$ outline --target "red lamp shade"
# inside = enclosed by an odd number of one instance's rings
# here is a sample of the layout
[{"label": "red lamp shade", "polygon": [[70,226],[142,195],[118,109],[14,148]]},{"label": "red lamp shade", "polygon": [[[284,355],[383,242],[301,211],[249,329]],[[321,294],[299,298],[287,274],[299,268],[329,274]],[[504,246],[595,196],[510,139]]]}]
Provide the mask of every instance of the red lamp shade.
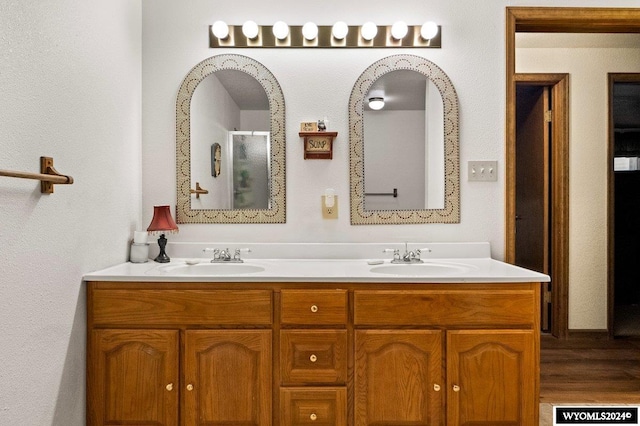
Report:
[{"label": "red lamp shade", "polygon": [[151,222],[147,230],[148,232],[163,233],[168,232],[172,233],[178,231],[178,227],[171,215],[170,206],[166,205],[164,206],[154,206],[154,214]]}]

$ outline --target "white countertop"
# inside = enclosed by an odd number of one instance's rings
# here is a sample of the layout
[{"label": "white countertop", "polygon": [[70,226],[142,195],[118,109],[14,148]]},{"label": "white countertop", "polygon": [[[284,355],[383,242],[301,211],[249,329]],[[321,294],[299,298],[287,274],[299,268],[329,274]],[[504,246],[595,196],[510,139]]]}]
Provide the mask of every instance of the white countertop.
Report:
[{"label": "white countertop", "polygon": [[[393,244],[357,245],[358,249],[351,252],[354,258],[309,258],[309,250],[304,250],[305,258],[286,257],[262,258],[255,255],[255,250],[243,256],[246,266],[259,271],[247,272],[236,269],[233,264],[212,264],[207,257],[172,257],[171,262],[163,264],[152,261],[144,263],[125,263],[87,274],[82,278],[86,281],[132,281],[155,282],[310,282],[449,283],[532,282],[549,282],[549,276],[489,258],[489,243],[468,243],[410,244],[414,247],[429,247],[431,251],[422,253],[423,265],[390,265],[391,254],[382,254],[380,247],[404,248],[404,244]],[[323,252],[344,254],[352,245],[344,244],[333,245],[321,245]],[[288,247],[282,252],[301,253],[300,245],[294,244],[298,247]],[[233,244],[230,249],[248,246]],[[215,247],[226,248],[224,244],[216,244]],[[380,267],[386,273],[375,272]],[[180,254],[181,249],[170,247]],[[373,254],[380,257],[362,257]],[[194,266],[186,263],[198,262]],[[191,247],[192,253],[198,253]],[[334,249],[328,251],[327,246]]]}]

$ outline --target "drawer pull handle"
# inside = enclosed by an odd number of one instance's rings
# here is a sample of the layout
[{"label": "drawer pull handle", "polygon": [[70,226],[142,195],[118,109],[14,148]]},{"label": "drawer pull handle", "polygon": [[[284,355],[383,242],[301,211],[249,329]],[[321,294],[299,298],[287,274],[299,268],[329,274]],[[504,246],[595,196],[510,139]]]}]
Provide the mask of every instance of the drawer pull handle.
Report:
[{"label": "drawer pull handle", "polygon": [[317,415],[315,413],[311,413],[313,414],[310,414],[310,420],[315,421],[317,420]]},{"label": "drawer pull handle", "polygon": [[191,384],[188,384],[186,387],[186,388],[188,391],[192,391],[194,388],[195,387]]},{"label": "drawer pull handle", "polygon": [[453,390],[454,392],[458,392],[460,391],[460,387],[457,385],[453,385]]},{"label": "drawer pull handle", "polygon": [[311,312],[315,313],[318,312],[318,306],[316,305],[312,305],[310,309],[311,311]]},{"label": "drawer pull handle", "polygon": [[170,383],[166,385],[166,390],[168,391],[172,391],[173,389],[173,383]]},{"label": "drawer pull handle", "polygon": [[317,356],[314,354],[312,354],[309,358],[312,363],[315,363],[317,360]]},{"label": "drawer pull handle", "polygon": [[434,391],[439,392],[441,389],[440,385],[436,384],[435,383],[433,387]]}]

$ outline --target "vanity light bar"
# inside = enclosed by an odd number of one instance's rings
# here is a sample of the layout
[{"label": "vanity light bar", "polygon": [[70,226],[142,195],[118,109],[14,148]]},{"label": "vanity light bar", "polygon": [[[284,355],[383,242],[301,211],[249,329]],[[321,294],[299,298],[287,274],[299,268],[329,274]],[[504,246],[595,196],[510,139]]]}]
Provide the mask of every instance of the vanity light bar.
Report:
[{"label": "vanity light bar", "polygon": [[[258,25],[255,37],[251,38],[243,33],[243,26],[247,27],[247,23],[240,25],[227,25],[219,21],[209,26],[209,36],[210,48],[223,48],[227,47],[240,48],[279,48],[283,47],[300,48],[368,48],[441,48],[441,27],[432,23],[428,23],[433,29],[437,28],[437,33],[429,39],[424,38],[425,30],[425,25],[406,25],[406,34],[401,38],[396,38],[391,34],[397,30],[398,25],[377,25],[377,32],[373,38],[368,40],[362,34],[363,27],[368,26],[365,31],[371,27],[370,23],[360,26],[354,26],[348,25],[346,35],[341,39],[334,37],[334,26],[317,26],[317,34],[313,39],[308,39],[303,36],[303,26],[288,26],[289,31],[287,36],[282,39],[274,37],[273,26]],[[214,35],[214,27],[225,26],[228,31],[217,34],[227,35],[223,38]],[[344,33],[344,26],[342,26],[337,34]],[[279,22],[273,25],[278,27],[283,24]],[[249,26],[255,29],[253,21]]]}]

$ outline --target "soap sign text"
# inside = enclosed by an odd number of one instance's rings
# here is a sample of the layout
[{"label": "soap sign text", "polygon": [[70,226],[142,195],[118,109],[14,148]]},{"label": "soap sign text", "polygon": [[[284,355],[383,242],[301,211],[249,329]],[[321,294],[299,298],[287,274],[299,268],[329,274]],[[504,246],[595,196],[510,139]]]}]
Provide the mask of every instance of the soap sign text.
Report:
[{"label": "soap sign text", "polygon": [[328,138],[324,137],[318,138],[311,138],[311,137],[307,139],[307,148],[306,146],[307,151],[317,151],[322,152],[329,151],[330,147]]}]

